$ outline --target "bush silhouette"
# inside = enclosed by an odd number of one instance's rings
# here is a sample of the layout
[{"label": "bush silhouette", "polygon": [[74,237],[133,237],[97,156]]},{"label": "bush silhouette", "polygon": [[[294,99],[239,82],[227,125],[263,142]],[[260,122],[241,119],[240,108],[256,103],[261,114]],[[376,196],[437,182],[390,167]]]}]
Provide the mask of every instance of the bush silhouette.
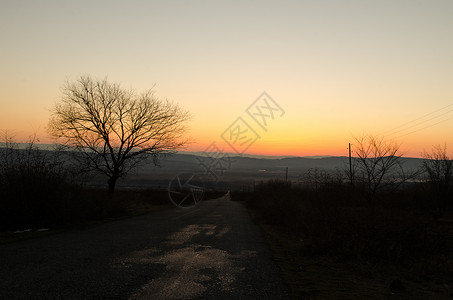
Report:
[{"label": "bush silhouette", "polygon": [[21,147],[10,139],[6,139],[4,145],[0,150],[0,205],[1,209],[0,216],[0,230],[10,230],[30,228],[48,227],[61,222],[65,217],[65,209],[70,199],[74,194],[75,185],[70,180],[71,175],[68,166],[64,161],[63,152],[41,150],[35,146],[34,141],[29,142],[25,147]]}]

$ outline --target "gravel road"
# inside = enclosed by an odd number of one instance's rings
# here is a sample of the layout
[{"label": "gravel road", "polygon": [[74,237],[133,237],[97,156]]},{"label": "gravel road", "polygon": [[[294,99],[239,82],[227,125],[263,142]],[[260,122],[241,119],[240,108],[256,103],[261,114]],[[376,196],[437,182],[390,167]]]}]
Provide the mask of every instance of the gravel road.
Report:
[{"label": "gravel road", "polygon": [[197,207],[189,209],[173,209],[151,213],[141,216],[103,224],[82,230],[77,230],[40,238],[0,246],[0,299],[288,299],[288,290],[281,280],[279,270],[275,263],[258,227],[252,222],[242,203],[231,201],[227,196],[215,200],[203,201]]}]

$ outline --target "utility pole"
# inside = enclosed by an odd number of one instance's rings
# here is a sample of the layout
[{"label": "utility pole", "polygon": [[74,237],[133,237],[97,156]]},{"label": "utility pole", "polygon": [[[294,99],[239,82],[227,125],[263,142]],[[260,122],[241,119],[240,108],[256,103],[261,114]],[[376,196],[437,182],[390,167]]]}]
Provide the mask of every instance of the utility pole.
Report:
[{"label": "utility pole", "polygon": [[285,181],[285,185],[288,185],[288,167],[286,167],[286,174]]},{"label": "utility pole", "polygon": [[351,150],[351,143],[349,143],[349,176],[351,187],[353,184],[352,167]]}]

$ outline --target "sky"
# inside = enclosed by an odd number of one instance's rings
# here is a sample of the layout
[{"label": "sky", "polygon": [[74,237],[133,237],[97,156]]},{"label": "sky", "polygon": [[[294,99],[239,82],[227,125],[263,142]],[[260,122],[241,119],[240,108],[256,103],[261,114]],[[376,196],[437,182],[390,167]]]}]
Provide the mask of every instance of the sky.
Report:
[{"label": "sky", "polygon": [[[52,108],[61,98],[64,83],[86,75],[115,82],[139,92],[152,88],[158,98],[173,101],[192,114],[188,134],[193,141],[185,151],[210,151],[215,149],[230,152],[269,155],[348,155],[348,142],[354,147],[354,138],[369,134],[399,143],[404,156],[419,156],[436,145],[445,144],[453,156],[453,8],[453,1],[384,0],[380,1],[347,0],[339,1],[103,1],[40,1],[0,0],[0,129],[22,141],[35,133],[43,144],[52,142],[46,130]],[[234,134],[248,131],[247,137]]]}]

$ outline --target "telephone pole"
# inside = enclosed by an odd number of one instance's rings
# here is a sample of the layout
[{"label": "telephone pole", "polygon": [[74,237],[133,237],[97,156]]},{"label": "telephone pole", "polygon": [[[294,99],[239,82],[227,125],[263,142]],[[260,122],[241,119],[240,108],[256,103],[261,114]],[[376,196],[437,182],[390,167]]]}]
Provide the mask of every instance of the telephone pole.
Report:
[{"label": "telephone pole", "polygon": [[288,167],[286,167],[286,174],[285,181],[285,185],[288,185]]},{"label": "telephone pole", "polygon": [[349,143],[349,176],[351,187],[353,184],[352,167],[351,150],[351,143]]}]

